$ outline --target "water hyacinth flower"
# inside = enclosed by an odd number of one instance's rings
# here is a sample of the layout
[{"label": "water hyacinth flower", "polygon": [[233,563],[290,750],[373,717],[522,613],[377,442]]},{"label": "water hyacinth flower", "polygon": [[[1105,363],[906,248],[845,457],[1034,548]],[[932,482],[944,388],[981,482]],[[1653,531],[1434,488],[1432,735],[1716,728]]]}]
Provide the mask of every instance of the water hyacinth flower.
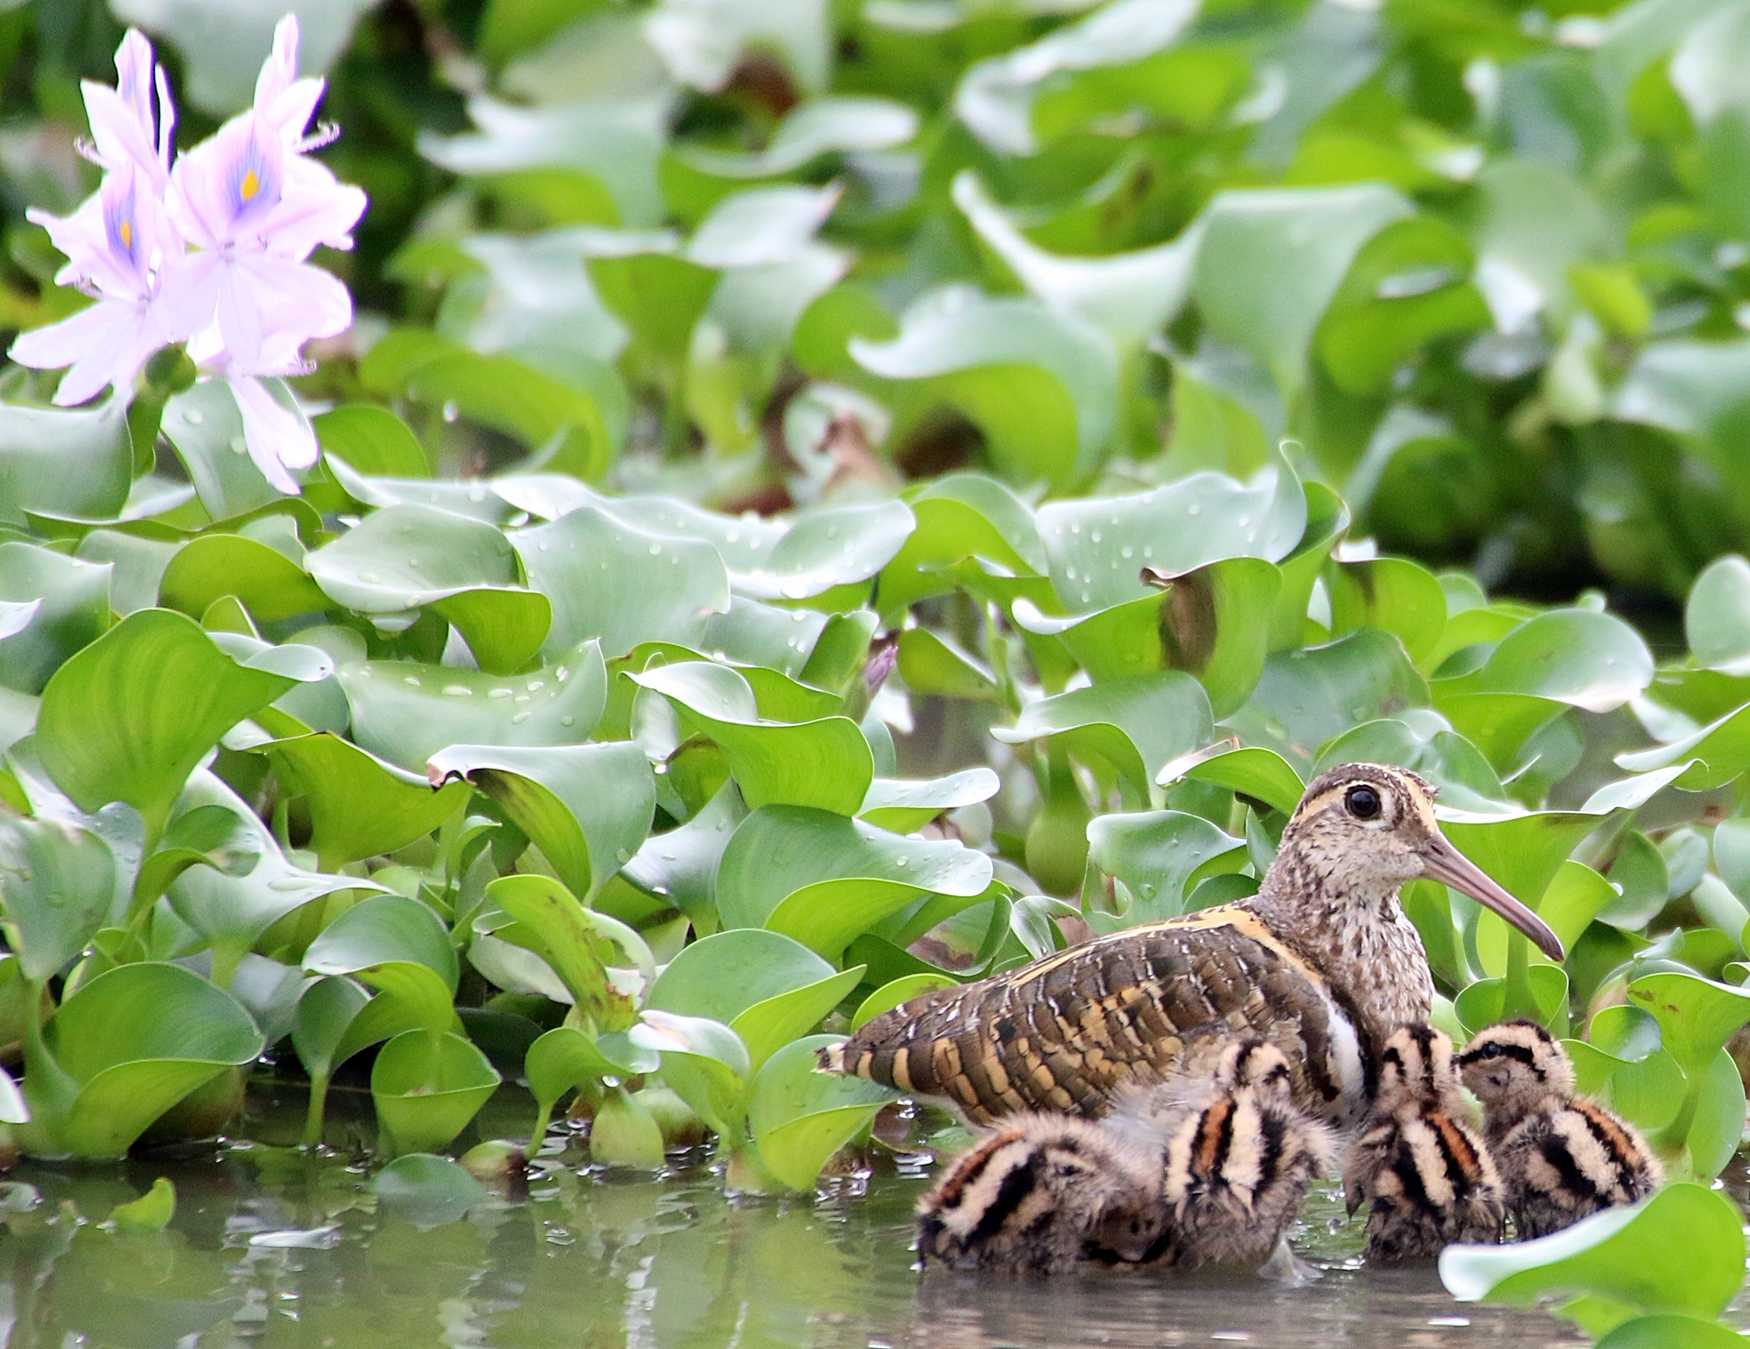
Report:
[{"label": "water hyacinth flower", "polygon": [[107,170],[130,164],[145,173],[161,195],[169,176],[175,114],[164,69],[154,59],[150,43],[136,30],[130,29],[125,35],[115,57],[118,79],[115,90],[87,80],[81,86],[92,136],[92,157]]},{"label": "water hyacinth flower", "polygon": [[82,288],[96,303],[64,321],[20,335],[9,352],[14,360],[38,368],[69,367],[54,398],[59,405],[78,404],[113,386],[125,398],[142,365],[160,348],[182,341],[203,377],[225,380],[239,408],[247,451],[269,481],[284,493],[299,490],[289,471],[314,464],[318,446],[306,420],[261,381],[305,372],[303,344],[343,332],[353,320],[350,296],[341,281],[307,261],[317,247],[351,248],[351,231],[366,207],[365,195],[307,156],[333,138],[309,131],[325,82],[297,76],[298,25],[289,14],[276,27],[273,51],[262,66],[251,108],[227,121],[214,135],[173,161],[171,133],[176,117],[167,81],[144,36],[130,29],[117,52],[117,88],[86,83],[84,92],[93,141],[88,153],[105,171],[100,190],[67,218],[29,212],[68,259],[56,281]]},{"label": "water hyacinth flower", "polygon": [[38,368],[69,367],[54,397],[59,405],[84,402],[110,386],[126,389],[154,351],[189,337],[200,312],[188,303],[188,292],[166,280],[178,263],[181,241],[170,227],[161,203],[138,169],[129,164],[108,175],[98,193],[65,219],[27,211],[28,218],[46,227],[54,244],[70,259],[56,276],[57,283],[76,285],[96,297],[92,305],[59,322],[19,335],[9,353],[19,363]]},{"label": "water hyacinth flower", "polygon": [[189,279],[211,306],[217,330],[204,339],[235,370],[251,374],[283,373],[286,341],[332,336],[351,324],[351,301],[338,279],[305,261],[317,246],[351,248],[350,230],[363,213],[366,198],[358,188],[340,184],[326,168],[305,156],[328,139],[305,135],[324,85],[317,79],[294,80],[298,27],[289,16],[276,29],[275,50],[262,67],[252,108],[225,123],[214,136],[179,158],[172,175],[169,208],[179,230],[196,248]]}]

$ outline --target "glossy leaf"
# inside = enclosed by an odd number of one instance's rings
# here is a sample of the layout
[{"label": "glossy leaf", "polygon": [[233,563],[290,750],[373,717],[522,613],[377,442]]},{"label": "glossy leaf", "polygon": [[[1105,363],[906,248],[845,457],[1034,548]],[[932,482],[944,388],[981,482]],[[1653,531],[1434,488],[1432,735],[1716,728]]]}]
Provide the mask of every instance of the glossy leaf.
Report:
[{"label": "glossy leaf", "polygon": [[745,1111],[745,1085],[750,1074],[750,1062],[743,1041],[727,1026],[714,1020],[649,1009],[627,1035],[633,1045],[661,1054],[663,1079],[717,1133],[731,1139],[740,1137]]},{"label": "glossy leaf", "polygon": [[729,609],[728,572],[710,545],[694,540],[679,541],[632,527],[594,507],[583,505],[551,523],[518,531],[513,540],[531,585],[553,603],[552,626],[540,651],[551,661],[583,641],[596,639],[604,657],[615,660],[643,641],[669,641],[691,646],[698,644],[708,616]]},{"label": "glossy leaf", "polygon": [[1245,707],[1227,720],[1247,741],[1276,751],[1298,769],[1313,762],[1318,746],[1356,723],[1427,703],[1427,687],[1394,637],[1375,631],[1361,631],[1324,645],[1272,655],[1266,663],[1256,691]]},{"label": "glossy leaf", "polygon": [[899,1094],[861,1078],[821,1074],[814,1069],[818,1049],[838,1041],[834,1036],[808,1036],[790,1042],[769,1058],[752,1083],[748,1109],[749,1129],[765,1169],[792,1189],[810,1190],[826,1161]]},{"label": "glossy leaf", "polygon": [[318,613],[330,606],[327,597],[297,562],[266,542],[243,535],[209,534],[191,540],[174,554],[159,583],[160,604],[198,618],[222,595],[237,596],[258,622],[277,622],[303,614]]},{"label": "glossy leaf", "polygon": [[112,518],[126,502],[132,477],[133,454],[124,399],[112,398],[94,408],[56,409],[0,404],[0,520],[22,522],[25,510],[93,519]]},{"label": "glossy leaf", "polygon": [[0,684],[25,693],[38,694],[52,674],[71,655],[101,634],[110,623],[108,569],[25,542],[0,542],[0,614],[9,614],[11,618],[0,617]]},{"label": "glossy leaf", "polygon": [[1750,991],[1690,974],[1661,972],[1644,975],[1629,984],[1628,998],[1649,1012],[1660,1025],[1662,1043],[1690,1076],[1704,1070],[1735,1030],[1750,1020]]},{"label": "glossy leaf", "polygon": [[1063,483],[1091,463],[1111,432],[1117,394],[1117,362],[1101,334],[1079,320],[1054,314],[1031,301],[949,291],[923,298],[907,312],[898,336],[888,343],[853,338],[850,353],[870,373],[887,380],[913,382],[930,396],[957,407],[984,431],[994,464],[1007,476],[1024,481],[1035,478]]},{"label": "glossy leaf", "polygon": [[547,596],[521,587],[517,556],[506,536],[489,525],[426,507],[407,505],[377,510],[344,536],[307,556],[308,574],[333,602],[362,614],[387,617],[427,608],[456,627],[482,668],[504,675],[521,669],[543,646],[554,618]]},{"label": "glossy leaf", "polygon": [[557,656],[554,661],[522,675],[502,679],[474,671],[432,666],[410,661],[366,661],[342,665],[336,673],[349,705],[352,736],[361,748],[406,770],[423,773],[430,757],[456,743],[502,747],[575,744],[586,738],[602,717],[607,697],[606,672],[598,643],[591,639]]},{"label": "glossy leaf", "polygon": [[1171,810],[1095,817],[1087,826],[1090,863],[1123,884],[1130,897],[1114,914],[1090,910],[1083,915],[1099,933],[1182,914],[1192,879],[1209,863],[1242,847],[1242,840],[1234,838],[1201,817]]},{"label": "glossy leaf", "polygon": [[[325,655],[309,647],[272,648],[237,662],[185,615],[149,609],[129,616],[61,666],[45,688],[34,742],[38,756],[63,790],[87,811],[117,799],[134,806],[146,820],[149,838],[161,831],[184,780],[227,729],[297,684],[323,678],[331,671]],[[174,700],[158,696],[166,686],[178,691]]]},{"label": "glossy leaf", "polygon": [[402,1155],[392,1160],[378,1172],[371,1185],[385,1212],[403,1217],[421,1227],[432,1227],[459,1220],[486,1198],[486,1192],[478,1181],[456,1162],[446,1157],[414,1152]]},{"label": "glossy leaf", "polygon": [[1685,764],[1683,770],[1673,782],[1686,790],[1705,790],[1728,784],[1750,767],[1750,704],[1731,712],[1691,734],[1669,744],[1646,750],[1619,754],[1616,761],[1621,767],[1637,773],[1647,773]]},{"label": "glossy leaf", "polygon": [[998,792],[1000,785],[996,773],[979,766],[938,779],[912,780],[875,778],[856,814],[868,822],[898,833],[913,832],[948,811],[988,800]]},{"label": "glossy leaf", "polygon": [[1685,633],[1689,648],[1699,663],[1732,675],[1750,674],[1750,564],[1738,555],[1719,558],[1700,573],[1690,590],[1684,612]]},{"label": "glossy leaf", "polygon": [[269,741],[253,748],[274,755],[288,791],[303,797],[311,816],[311,846],[328,869],[399,848],[427,835],[460,809],[467,790],[456,784],[434,791],[410,775],[403,776],[344,739],[326,732]]},{"label": "glossy leaf", "polygon": [[635,1046],[620,1036],[611,1057],[602,1041],[573,1026],[560,1026],[548,1031],[535,1040],[526,1054],[525,1071],[528,1087],[537,1104],[537,1122],[531,1136],[531,1148],[538,1146],[553,1107],[569,1090],[597,1089],[605,1078],[623,1079],[657,1070],[661,1058],[655,1051]]},{"label": "glossy leaf", "polygon": [[457,1020],[450,1000],[459,978],[459,963],[443,926],[427,906],[398,895],[377,895],[360,902],[329,925],[306,950],[302,967],[314,975],[348,975],[373,986],[404,1005],[418,1022],[435,1032],[448,1030]]},{"label": "glossy leaf", "polygon": [[626,1166],[649,1170],[662,1166],[665,1156],[662,1133],[657,1122],[644,1104],[621,1090],[613,1090],[597,1108],[590,1130],[590,1157],[600,1165]]},{"label": "glossy leaf", "polygon": [[587,897],[630,858],[649,832],[654,813],[655,789],[649,762],[636,744],[615,744],[497,748],[481,745],[455,745],[431,757],[427,773],[435,785],[459,776],[489,795],[541,850],[573,893]]},{"label": "glossy leaf", "polygon": [[115,861],[109,848],[97,834],[71,824],[20,817],[0,808],[0,922],[4,925],[7,944],[25,978],[37,985],[47,980],[80,954],[109,917],[115,885]]},{"label": "glossy leaf", "polygon": [[168,1226],[174,1215],[176,1204],[176,1193],[174,1185],[168,1178],[160,1177],[154,1180],[149,1190],[137,1199],[119,1204],[111,1210],[108,1221],[121,1233],[147,1233],[161,1231]]},{"label": "glossy leaf", "polygon": [[778,723],[760,717],[752,689],[737,672],[711,662],[681,662],[626,676],[643,688],[662,695],[678,708],[684,729],[708,737],[723,750],[733,776],[749,806],[778,805],[810,806],[848,816],[857,812],[869,790],[874,768],[869,746],[855,722],[841,716],[796,723]]},{"label": "glossy leaf", "polygon": [[800,943],[777,932],[748,928],[722,932],[688,945],[661,973],[648,991],[647,1007],[718,1020],[732,1027],[746,1044],[751,1065],[756,1070],[775,1050],[811,1030],[859,981],[861,966],[841,972]]},{"label": "glossy leaf", "polygon": [[33,1118],[21,1130],[27,1149],[38,1155],[99,1159],[120,1158],[132,1142],[164,1112],[222,1072],[252,1062],[262,1050],[262,1040],[249,1014],[231,997],[180,966],[143,961],[118,967],[92,979],[65,1001],[43,1032],[44,1059],[33,1053],[27,1067],[25,1097]]},{"label": "glossy leaf", "polygon": [[993,728],[992,735],[1009,744],[1045,741],[1060,744],[1077,756],[1108,764],[1140,799],[1146,799],[1151,784],[1168,762],[1208,742],[1212,732],[1212,716],[1207,695],[1195,680],[1178,671],[1112,681],[1044,698],[1024,708],[1013,726]]},{"label": "glossy leaf", "polygon": [[532,950],[544,960],[562,980],[578,1012],[601,1030],[622,1030],[632,1022],[632,1002],[611,978],[608,967],[631,962],[646,983],[654,977],[654,963],[646,943],[633,931],[616,920],[583,907],[569,892],[547,876],[502,876],[487,887],[486,898],[506,911],[515,927],[495,929],[495,936]]},{"label": "glossy leaf", "polygon": [[1163,769],[1157,780],[1162,786],[1183,779],[1207,782],[1256,799],[1285,814],[1292,813],[1304,790],[1304,784],[1292,765],[1273,751],[1257,747],[1242,747],[1187,761],[1176,761]]},{"label": "glossy leaf", "polygon": [[725,927],[771,928],[832,959],[857,935],[933,893],[963,908],[985,894],[993,875],[990,859],[955,842],[936,842],[899,837],[863,823],[816,810],[778,805],[755,811],[734,831],[717,871],[717,901]]},{"label": "glossy leaf", "polygon": [[1666,1187],[1650,1200],[1632,1208],[1607,1210],[1551,1237],[1499,1247],[1455,1245],[1441,1255],[1440,1278],[1460,1301],[1490,1300],[1523,1305],[1546,1293],[1599,1294],[1638,1310],[1715,1317],[1741,1285],[1744,1240],[1738,1215],[1728,1199],[1701,1186],[1679,1182]]},{"label": "glossy leaf", "polygon": [[388,1149],[398,1153],[430,1151],[447,1146],[476,1115],[499,1084],[499,1076],[481,1052],[463,1036],[448,1031],[410,1030],[389,1039],[372,1067],[371,1092]]},{"label": "glossy leaf", "polygon": [[1561,610],[1537,616],[1500,641],[1481,667],[1472,674],[1441,682],[1441,693],[1497,692],[1530,695],[1596,712],[1607,712],[1645,691],[1652,678],[1652,658],[1643,640],[1625,623],[1613,616],[1584,610]]}]

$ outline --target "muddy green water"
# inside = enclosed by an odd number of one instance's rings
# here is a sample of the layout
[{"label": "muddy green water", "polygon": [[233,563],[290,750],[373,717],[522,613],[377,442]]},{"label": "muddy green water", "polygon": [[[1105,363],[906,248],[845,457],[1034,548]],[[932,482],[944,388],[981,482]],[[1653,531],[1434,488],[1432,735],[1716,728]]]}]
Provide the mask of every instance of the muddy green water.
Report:
[{"label": "muddy green water", "polygon": [[[1458,1306],[1443,1292],[1431,1268],[1379,1272],[1358,1265],[1359,1229],[1343,1222],[1334,1190],[1310,1203],[1295,1246],[1323,1275],[1294,1289],[1249,1277],[1097,1274],[1028,1285],[913,1269],[910,1206],[929,1178],[923,1168],[885,1163],[867,1177],[834,1181],[815,1199],[725,1199],[711,1160],[676,1166],[662,1179],[594,1171],[576,1149],[549,1149],[525,1199],[499,1195],[461,1221],[428,1228],[379,1210],[363,1159],[305,1157],[290,1147],[254,1141],[108,1168],[67,1171],[28,1165],[14,1176],[42,1192],[41,1216],[65,1199],[96,1219],[164,1173],[178,1185],[176,1219],[164,1233],[122,1236],[94,1221],[42,1220],[30,1234],[0,1235],[0,1322],[7,1346],[434,1345],[570,1346],[1157,1345],[1238,1343],[1271,1346],[1567,1345],[1582,1342],[1545,1313]],[[295,1111],[279,1109],[245,1122],[256,1139],[284,1137]],[[513,1099],[482,1121],[488,1130],[511,1132],[526,1115]]]}]

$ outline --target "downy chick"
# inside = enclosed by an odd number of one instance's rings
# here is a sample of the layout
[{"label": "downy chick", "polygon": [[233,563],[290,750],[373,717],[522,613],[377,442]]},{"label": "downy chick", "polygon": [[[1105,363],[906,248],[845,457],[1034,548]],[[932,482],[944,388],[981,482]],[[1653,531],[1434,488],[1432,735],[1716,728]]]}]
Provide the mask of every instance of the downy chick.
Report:
[{"label": "downy chick", "polygon": [[1085,1259],[1106,1264],[1137,1263],[1152,1258],[1165,1218],[1159,1157],[1135,1147],[1103,1125],[1072,1116],[1027,1114],[1008,1119],[956,1160],[946,1175],[918,1204],[918,1249],[924,1265],[939,1262],[957,1268],[982,1268],[1022,1274],[1055,1274]]},{"label": "downy chick", "polygon": [[1491,1153],[1468,1120],[1449,1037],[1428,1025],[1407,1024],[1389,1036],[1381,1053],[1374,1116],[1350,1150],[1343,1177],[1349,1214],[1368,1204],[1366,1257],[1372,1262],[1393,1263],[1434,1256],[1449,1242],[1499,1242],[1503,1236],[1505,1213],[1503,1188]]},{"label": "downy chick", "polygon": [[1258,1037],[1231,1040],[1219,1056],[1213,1079],[1199,1102],[1174,1101],[1171,1088],[1158,1089],[1120,1106],[1121,1127],[1135,1132],[1153,1122],[1164,1138],[1166,1228],[1159,1258],[1166,1264],[1260,1266],[1277,1253],[1313,1179],[1334,1169],[1335,1149],[1331,1130],[1294,1104],[1292,1071],[1281,1050]]},{"label": "downy chick", "polygon": [[1520,1239],[1531,1239],[1559,1231],[1596,1212],[1645,1199],[1662,1180],[1662,1168],[1638,1133],[1609,1110],[1574,1092],[1574,1072],[1567,1054],[1541,1026],[1521,1019],[1488,1028],[1475,1036],[1458,1060],[1463,1081],[1484,1105],[1487,1135],[1504,1178],[1508,1208]]}]

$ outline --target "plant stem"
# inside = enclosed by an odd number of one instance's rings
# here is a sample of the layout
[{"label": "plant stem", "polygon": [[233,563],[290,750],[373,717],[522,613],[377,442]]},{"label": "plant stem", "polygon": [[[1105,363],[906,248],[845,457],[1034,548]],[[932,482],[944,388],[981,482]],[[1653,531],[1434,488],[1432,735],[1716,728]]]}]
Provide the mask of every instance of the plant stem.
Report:
[{"label": "plant stem", "polygon": [[527,1151],[527,1155],[532,1159],[541,1147],[545,1133],[551,1121],[553,1102],[541,1101],[538,1106],[534,1122],[531,1131]]},{"label": "plant stem", "polygon": [[324,1129],[325,1103],[331,1076],[324,1074],[319,1076],[312,1074],[302,1143],[304,1147],[313,1149],[321,1144]]},{"label": "plant stem", "polygon": [[1509,932],[1503,1002],[1503,1019],[1526,1017],[1541,1022],[1542,1018],[1531,991],[1529,981],[1529,944],[1527,939],[1515,932]]},{"label": "plant stem", "polygon": [[213,945],[210,978],[212,983],[218,987],[228,991],[243,956],[246,952],[230,942],[220,942]]},{"label": "plant stem", "polygon": [[31,1129],[41,1128],[52,1138],[62,1118],[74,1105],[78,1092],[78,1084],[60,1065],[47,1046],[43,1030],[42,1004],[47,983],[46,979],[26,982],[25,1021],[23,1029],[25,1068],[24,1086],[32,1111]]}]

